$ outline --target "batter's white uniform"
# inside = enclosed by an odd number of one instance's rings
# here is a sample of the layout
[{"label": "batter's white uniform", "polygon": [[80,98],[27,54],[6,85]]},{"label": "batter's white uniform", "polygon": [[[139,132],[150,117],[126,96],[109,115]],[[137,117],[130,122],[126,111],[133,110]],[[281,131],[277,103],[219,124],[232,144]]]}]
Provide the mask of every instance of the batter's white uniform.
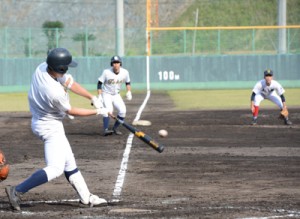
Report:
[{"label": "batter's white uniform", "polygon": [[[92,95],[77,83],[75,85],[71,75],[66,73],[68,67],[74,67],[78,64],[72,61],[72,55],[64,48],[55,48],[48,53],[47,61],[39,65],[36,69],[32,77],[31,86],[28,95],[29,104],[32,115],[31,125],[33,133],[37,135],[44,143],[44,153],[46,164],[45,168],[37,170],[28,178],[16,186],[8,186],[5,190],[11,206],[14,210],[21,210],[18,195],[26,193],[30,190],[51,180],[63,174],[64,173],[67,180],[76,191],[80,198],[80,202],[84,204],[98,205],[108,203],[105,199],[100,198],[96,195],[91,194],[81,173],[78,169],[75,160],[71,147],[66,137],[62,121],[67,112],[73,113],[73,109],[75,115],[94,115],[99,110],[78,109],[72,108],[70,104],[67,89],[68,87],[79,95],[87,98],[91,98],[93,104],[98,102],[97,97],[91,97]],[[100,113],[105,108],[99,109]],[[68,86],[65,89],[63,85]]]},{"label": "batter's white uniform", "polygon": [[123,117],[127,116],[126,115],[126,107],[124,102],[120,94],[120,92],[122,84],[126,83],[130,83],[130,79],[129,72],[125,69],[121,67],[120,66],[120,70],[118,74],[114,73],[112,68],[105,69],[102,74],[98,79],[102,84],[102,95],[104,106],[110,111],[108,112],[113,112],[113,107],[115,107],[118,111],[118,116]]},{"label": "batter's white uniform", "polygon": [[281,84],[274,80],[272,80],[270,85],[268,86],[266,83],[265,79],[261,80],[262,81],[257,82],[252,91],[256,94],[254,100],[254,104],[255,106],[259,106],[262,100],[267,99],[268,99],[274,103],[281,109],[283,108],[283,104],[281,99],[280,97],[285,91],[281,85]]},{"label": "batter's white uniform", "polygon": [[66,137],[62,121],[66,114],[65,112],[71,109],[71,107],[68,94],[62,84],[65,83],[70,75],[65,73],[62,78],[53,79],[47,71],[47,63],[45,62],[38,66],[32,77],[31,86],[28,95],[29,104],[32,115],[32,120],[31,125],[33,133],[37,135],[40,139],[44,141],[44,146],[46,165],[44,169],[47,175],[49,181],[61,175],[65,171],[72,171],[77,167],[73,153],[67,138]]}]

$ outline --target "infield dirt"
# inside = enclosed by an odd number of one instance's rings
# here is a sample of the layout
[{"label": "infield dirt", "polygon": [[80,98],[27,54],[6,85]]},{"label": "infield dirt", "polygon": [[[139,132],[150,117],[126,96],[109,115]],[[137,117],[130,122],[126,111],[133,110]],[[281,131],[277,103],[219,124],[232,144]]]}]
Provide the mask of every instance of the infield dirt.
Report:
[{"label": "infield dirt", "polygon": [[[0,147],[5,153],[11,169],[8,179],[0,183],[0,218],[167,218],[300,218],[300,109],[290,109],[290,118],[294,124],[290,126],[284,125],[282,120],[278,120],[279,111],[275,108],[267,109],[261,108],[258,125],[252,127],[250,109],[236,110],[177,111],[166,93],[153,93],[150,98],[141,116],[142,119],[151,121],[152,126],[139,128],[166,146],[162,154],[155,151],[137,138],[133,138],[132,146],[119,203],[103,207],[86,208],[71,200],[79,198],[63,176],[34,189],[22,196],[21,212],[11,212],[4,189],[8,185],[16,185],[28,177],[36,170],[44,167],[43,143],[32,134],[30,127],[30,113],[0,113]],[[78,117],[73,120],[65,119],[64,123],[67,136],[72,146],[78,166],[86,180],[91,192],[109,200],[111,200],[129,132],[121,126],[122,136],[102,136],[102,118],[91,117]],[[132,102],[126,102],[128,110],[126,121],[132,122],[146,94],[133,95]],[[160,138],[157,132],[161,129],[167,129],[168,137]]]}]

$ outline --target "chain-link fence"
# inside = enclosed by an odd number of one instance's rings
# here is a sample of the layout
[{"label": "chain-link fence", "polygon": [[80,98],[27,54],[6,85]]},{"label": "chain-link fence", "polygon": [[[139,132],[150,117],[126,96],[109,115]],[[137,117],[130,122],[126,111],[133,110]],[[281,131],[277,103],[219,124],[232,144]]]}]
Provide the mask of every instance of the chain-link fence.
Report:
[{"label": "chain-link fence", "polygon": [[[282,48],[278,45],[284,45],[284,54],[300,54],[300,26],[290,26],[289,28],[269,27],[265,27],[222,27],[200,28],[152,28],[151,31],[152,38],[151,43],[151,53],[154,55],[210,55],[233,54],[274,54],[281,53]],[[280,38],[280,30],[286,37],[284,38]]]},{"label": "chain-link fence", "polygon": [[[75,57],[100,56],[110,55],[115,53],[115,35],[113,29],[88,29],[68,28],[60,29],[56,28],[54,29],[32,28],[5,28],[0,30],[0,46],[2,49],[0,52],[0,57],[9,58],[19,58],[28,57],[32,58],[37,57],[46,57],[47,51],[52,48],[59,47],[66,47]],[[129,29],[127,34],[129,47],[132,47],[132,40],[134,40],[136,33],[130,35]],[[137,54],[142,52],[140,50],[134,53]],[[139,43],[134,43],[135,47],[137,47]],[[135,41],[138,42],[142,40],[140,39]]]},{"label": "chain-link fence", "polygon": [[[274,54],[278,53],[279,37],[280,28],[260,27],[248,27],[220,28],[211,29],[207,28],[197,29],[187,28],[175,29],[161,28],[153,29],[150,31],[151,39],[151,55],[166,55],[170,56],[177,55],[210,55],[233,54]],[[0,58],[25,58],[23,57],[38,58],[45,57],[49,49],[56,47],[65,47],[72,53],[74,57],[85,57],[108,56],[116,53],[116,38],[115,29],[96,29],[88,28],[84,29],[74,28],[55,29],[35,28],[2,28],[0,31]],[[146,55],[146,29],[131,28],[124,30],[124,50],[126,56],[141,56]],[[300,54],[300,26],[294,26],[285,29],[286,35],[285,40],[286,54]]]}]

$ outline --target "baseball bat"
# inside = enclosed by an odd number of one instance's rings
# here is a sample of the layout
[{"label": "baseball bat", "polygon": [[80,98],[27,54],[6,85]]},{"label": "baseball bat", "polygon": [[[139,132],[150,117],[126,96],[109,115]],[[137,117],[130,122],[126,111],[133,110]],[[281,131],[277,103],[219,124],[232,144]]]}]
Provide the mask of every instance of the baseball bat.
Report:
[{"label": "baseball bat", "polygon": [[160,153],[162,153],[164,149],[164,146],[155,141],[153,138],[143,132],[132,126],[128,124],[124,121],[112,115],[110,115],[113,119],[117,120],[120,124],[127,129],[137,137],[144,142]]}]

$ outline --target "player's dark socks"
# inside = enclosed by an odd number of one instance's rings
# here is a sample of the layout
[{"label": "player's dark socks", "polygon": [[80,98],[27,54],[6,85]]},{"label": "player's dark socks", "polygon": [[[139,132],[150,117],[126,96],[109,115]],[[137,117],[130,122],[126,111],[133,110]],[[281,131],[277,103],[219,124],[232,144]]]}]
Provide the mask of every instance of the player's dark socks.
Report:
[{"label": "player's dark socks", "polygon": [[23,182],[17,186],[16,187],[16,191],[21,193],[25,193],[29,191],[31,189],[47,182],[48,182],[48,178],[46,173],[42,168],[34,173],[27,179]]},{"label": "player's dark socks", "polygon": [[253,125],[257,125],[257,117],[253,117],[251,124]]},{"label": "player's dark socks", "polygon": [[78,172],[79,171],[78,168],[76,168],[72,171],[64,171],[65,176],[68,181],[69,181],[69,177],[73,174]]},{"label": "player's dark socks", "polygon": [[[117,119],[113,127],[113,130],[117,130],[120,125],[120,122],[118,122]],[[124,117],[117,116],[117,118],[123,121],[124,119]]]},{"label": "player's dark socks", "polygon": [[108,130],[110,118],[108,117],[103,117],[103,122],[104,130]]}]

